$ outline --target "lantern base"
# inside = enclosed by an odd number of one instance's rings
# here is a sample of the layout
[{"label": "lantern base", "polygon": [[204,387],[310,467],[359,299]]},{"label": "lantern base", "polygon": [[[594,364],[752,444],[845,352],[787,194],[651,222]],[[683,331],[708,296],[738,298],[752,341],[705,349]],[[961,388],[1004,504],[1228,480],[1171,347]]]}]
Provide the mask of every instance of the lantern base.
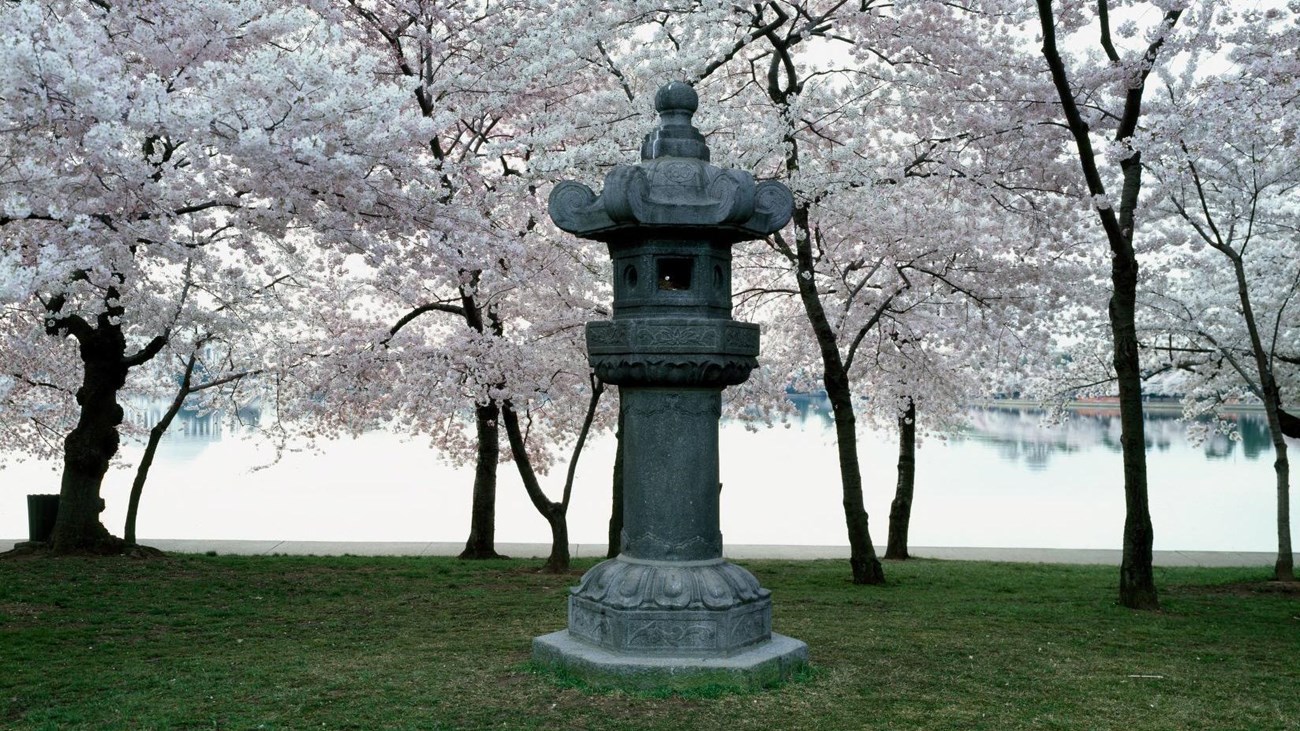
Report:
[{"label": "lantern base", "polygon": [[547,671],[580,680],[593,687],[638,690],[693,690],[706,689],[755,690],[778,685],[790,679],[808,666],[808,650],[804,642],[772,632],[770,639],[733,654],[721,657],[696,657],[648,655],[610,651],[576,638],[566,629],[533,639],[533,662]]},{"label": "lantern base", "polygon": [[634,559],[622,555],[594,566],[570,592],[568,628],[574,638],[614,652],[682,657],[695,656],[729,655],[766,640],[771,634],[771,595],[748,570],[719,558],[701,561],[655,561]]}]

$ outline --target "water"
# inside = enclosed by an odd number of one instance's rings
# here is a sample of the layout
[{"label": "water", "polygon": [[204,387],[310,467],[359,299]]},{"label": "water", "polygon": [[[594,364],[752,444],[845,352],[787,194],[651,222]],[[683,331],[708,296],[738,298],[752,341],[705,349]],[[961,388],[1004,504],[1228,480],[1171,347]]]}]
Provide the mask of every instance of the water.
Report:
[{"label": "water", "polygon": [[[291,452],[270,467],[271,449],[208,419],[188,417],[174,425],[150,474],[138,519],[138,538],[250,539],[349,541],[463,541],[468,530],[472,468],[448,466],[426,443],[383,432],[329,443],[316,452]],[[1076,412],[1060,427],[1042,428],[1039,412],[1019,409],[983,409],[973,412],[971,431],[958,437],[925,439],[919,448],[910,543],[919,546],[1118,548],[1123,522],[1123,495],[1117,411]],[[1239,415],[1240,442],[1218,437],[1199,447],[1189,444],[1175,415],[1152,413],[1147,420],[1149,487],[1157,550],[1276,551],[1274,479],[1271,448],[1262,414]],[[722,530],[727,544],[847,545],[833,435],[826,411],[814,407],[790,424],[754,432],[737,423],[725,423],[721,430]],[[571,541],[581,544],[606,542],[614,443],[611,434],[590,441],[580,465],[569,515]],[[894,434],[862,431],[859,448],[873,539],[883,544],[896,476],[897,449]],[[27,535],[25,494],[58,492],[57,463],[12,463],[0,473],[0,536],[23,538]],[[529,504],[512,463],[500,468],[497,541],[550,542],[547,526]],[[113,469],[105,481],[105,525],[120,536],[133,470],[143,448],[129,444],[121,455],[130,469]],[[564,475],[558,471],[544,479],[544,488],[558,497]]]}]

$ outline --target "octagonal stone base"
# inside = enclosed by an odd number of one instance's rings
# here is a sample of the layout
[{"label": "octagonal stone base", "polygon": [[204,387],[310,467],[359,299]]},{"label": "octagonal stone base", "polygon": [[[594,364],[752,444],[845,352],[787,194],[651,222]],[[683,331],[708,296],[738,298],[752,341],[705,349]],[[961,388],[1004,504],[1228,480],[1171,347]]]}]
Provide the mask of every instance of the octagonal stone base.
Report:
[{"label": "octagonal stone base", "polygon": [[737,690],[752,690],[778,685],[808,666],[807,645],[801,641],[775,633],[767,640],[730,655],[714,657],[651,655],[610,651],[572,636],[566,629],[533,639],[533,661],[544,669],[578,678],[594,687],[648,690],[684,690],[719,687]]},{"label": "octagonal stone base", "polygon": [[646,560],[622,555],[594,566],[570,592],[568,629],[534,639],[533,660],[542,667],[579,678],[594,686],[640,689],[683,689],[710,687],[752,689],[782,683],[807,664],[806,644],[771,632],[771,595],[748,570],[719,558],[692,561]]},{"label": "octagonal stone base", "polygon": [[570,592],[568,629],[574,638],[611,651],[650,656],[726,656],[768,639],[771,633],[771,594],[745,569],[720,559],[697,561],[647,561],[621,556],[594,566]]}]

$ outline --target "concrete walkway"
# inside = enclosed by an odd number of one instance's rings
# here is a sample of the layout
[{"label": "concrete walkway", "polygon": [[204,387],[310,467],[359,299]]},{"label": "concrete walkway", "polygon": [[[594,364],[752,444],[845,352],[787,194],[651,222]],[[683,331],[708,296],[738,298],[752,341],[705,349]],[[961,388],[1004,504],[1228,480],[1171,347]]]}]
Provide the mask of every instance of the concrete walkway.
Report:
[{"label": "concrete walkway", "polygon": [[[321,542],[313,541],[146,539],[141,543],[169,552],[182,553],[214,553],[228,555],[268,555],[455,556],[463,549],[463,543],[431,542]],[[935,559],[1035,563],[1119,565],[1121,551],[1106,549],[936,547],[912,547],[913,557]],[[1272,567],[1277,554],[1265,552],[1155,551],[1154,562],[1157,566]],[[765,545],[731,545],[724,548],[725,556],[735,559],[787,559],[791,560],[848,559],[849,546]],[[516,558],[545,557],[549,552],[549,544],[497,542],[496,548],[499,553]],[[604,557],[606,544],[576,544],[570,547],[573,557]],[[3,538],[0,542],[0,551],[7,550],[20,540]],[[883,546],[876,549],[883,556]]]}]

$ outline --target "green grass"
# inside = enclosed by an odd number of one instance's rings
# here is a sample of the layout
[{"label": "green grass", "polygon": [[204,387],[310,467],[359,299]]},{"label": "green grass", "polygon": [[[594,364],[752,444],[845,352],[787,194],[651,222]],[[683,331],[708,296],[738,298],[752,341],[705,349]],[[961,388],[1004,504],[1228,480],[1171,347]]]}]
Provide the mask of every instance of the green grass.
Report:
[{"label": "green grass", "polygon": [[529,670],[530,639],[564,626],[566,590],[578,577],[537,574],[538,562],[502,561],[470,563],[449,559],[182,556],[158,560],[34,558],[0,561],[0,728],[11,729],[699,729],[1300,729],[1300,594],[1264,590],[1264,570],[1164,569],[1157,574],[1164,611],[1139,614],[1114,605],[1116,570],[1110,568],[923,561],[887,564],[890,585],[853,587],[845,562],[746,562],[773,593],[775,630],[808,642],[814,670],[780,689],[750,694],[698,693],[686,697],[592,691]]}]

